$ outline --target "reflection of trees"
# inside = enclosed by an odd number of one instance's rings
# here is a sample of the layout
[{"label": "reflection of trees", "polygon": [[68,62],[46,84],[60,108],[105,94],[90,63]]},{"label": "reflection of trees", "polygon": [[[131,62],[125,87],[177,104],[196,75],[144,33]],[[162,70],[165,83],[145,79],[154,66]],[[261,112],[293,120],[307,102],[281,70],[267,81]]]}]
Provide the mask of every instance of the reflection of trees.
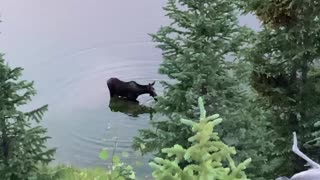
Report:
[{"label": "reflection of trees", "polygon": [[109,106],[110,110],[113,112],[121,112],[129,116],[135,117],[139,117],[140,114],[150,114],[150,119],[152,119],[153,115],[154,112],[155,114],[155,110],[151,107],[149,107],[142,105],[140,105],[139,102],[128,101],[128,100],[121,98],[117,97],[113,97],[110,99]]}]

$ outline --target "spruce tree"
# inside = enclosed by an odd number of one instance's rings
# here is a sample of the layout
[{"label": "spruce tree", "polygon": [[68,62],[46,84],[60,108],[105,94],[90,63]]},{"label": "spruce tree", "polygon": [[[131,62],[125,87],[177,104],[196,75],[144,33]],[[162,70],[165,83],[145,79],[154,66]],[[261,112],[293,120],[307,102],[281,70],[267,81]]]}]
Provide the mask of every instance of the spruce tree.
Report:
[{"label": "spruce tree", "polygon": [[[171,79],[177,82],[173,84],[168,82],[162,82],[165,88],[164,96],[158,98],[157,111],[167,116],[170,120],[153,123],[154,127],[161,131],[162,143],[161,147],[169,147],[178,141],[180,145],[186,145],[188,135],[190,132],[188,128],[180,127],[179,117],[194,118],[198,116],[198,112],[196,99],[200,96],[209,104],[208,110],[209,114],[213,111],[223,114],[221,111],[226,106],[234,106],[229,100],[237,101],[241,93],[238,89],[236,80],[228,71],[231,67],[231,63],[226,61],[226,56],[235,52],[239,45],[239,41],[234,41],[239,34],[239,27],[237,24],[237,19],[234,11],[235,7],[231,0],[200,1],[178,0],[169,0],[167,5],[164,9],[169,17],[174,22],[169,26],[161,27],[159,31],[155,34],[151,35],[154,41],[159,43],[158,47],[163,51],[163,62],[160,66],[159,72],[166,75]],[[142,136],[151,136],[156,134],[150,134],[142,130]],[[146,147],[151,149],[153,145]],[[156,149],[160,148],[158,143]]]},{"label": "spruce tree", "polygon": [[38,163],[48,163],[52,160],[55,149],[47,149],[45,144],[49,137],[45,135],[46,129],[40,126],[36,126],[36,123],[39,123],[43,114],[47,109],[47,104],[37,109],[27,112],[23,112],[18,109],[23,105],[26,105],[36,93],[33,87],[33,82],[22,81],[18,79],[21,75],[22,69],[20,67],[12,69],[4,62],[3,55],[0,55],[0,171],[1,179],[7,180],[8,179],[19,179],[23,180],[35,175]]},{"label": "spruce tree", "polygon": [[[162,149],[162,152],[166,153],[169,158],[165,159],[156,157],[149,165],[155,170],[152,174],[156,180],[165,180],[169,179],[176,180],[192,180],[197,179],[204,180],[208,179],[225,180],[248,180],[244,170],[251,161],[251,159],[248,159],[241,163],[237,166],[232,157],[232,156],[236,154],[235,148],[228,146],[221,141],[217,133],[213,132],[215,128],[222,120],[217,113],[208,117],[206,116],[206,112],[202,98],[199,98],[200,117],[198,122],[194,122],[191,120],[181,119],[181,122],[192,130],[194,134],[188,140],[192,145],[186,149],[177,144],[170,148],[166,148]],[[183,168],[179,167],[179,164],[185,161],[191,162],[189,165]]]},{"label": "spruce tree", "polygon": [[[319,121],[320,104],[319,91],[316,83],[318,82],[317,77],[312,72],[319,63],[320,53],[320,25],[319,21],[320,9],[320,3],[317,1],[300,1],[292,0],[282,1],[272,0],[268,1],[260,0],[255,1],[244,1],[243,7],[249,12],[254,12],[263,23],[263,27],[254,40],[245,59],[254,66],[251,81],[252,87],[260,94],[269,109],[272,110],[273,116],[270,121],[275,133],[276,133],[272,141],[274,148],[270,155],[270,164],[274,170],[273,174],[281,176],[289,176],[297,172],[301,171],[301,161],[291,153],[291,146],[290,141],[292,132],[296,131],[301,137],[301,142],[306,142],[312,138],[312,134],[315,122]],[[302,150],[312,155],[316,160],[317,150],[311,148],[306,150]]]},{"label": "spruce tree", "polygon": [[[239,157],[247,157],[247,153],[252,153],[260,163],[252,162],[251,171],[256,173],[258,168],[265,164],[267,159],[261,155],[261,152],[266,150],[268,145],[265,142],[268,137],[265,122],[261,121],[264,118],[257,119],[250,117],[247,109],[256,114],[260,114],[259,110],[254,105],[248,106],[251,100],[247,99],[246,92],[243,88],[235,75],[234,70],[236,65],[233,60],[245,44],[247,36],[251,34],[250,30],[244,27],[238,25],[236,10],[237,9],[236,2],[232,0],[214,0],[210,1],[202,0],[170,0],[164,9],[173,23],[168,26],[161,27],[157,33],[151,35],[154,41],[158,43],[157,47],[162,50],[163,62],[160,66],[159,72],[168,76],[172,81],[161,82],[165,88],[164,96],[159,98],[156,106],[156,110],[164,116],[163,120],[151,121],[152,129],[144,129],[139,131],[140,135],[135,138],[134,149],[140,149],[144,153],[156,151],[159,157],[164,157],[167,155],[161,153],[161,148],[168,148],[178,144],[185,148],[190,146],[188,138],[192,133],[190,129],[182,125],[180,121],[181,118],[195,119],[199,114],[199,110],[197,106],[197,97],[201,96],[208,105],[206,109],[208,113],[218,113],[227,120],[223,122],[223,128],[217,130],[226,143],[241,149]],[[180,164],[183,166],[188,164]]]}]

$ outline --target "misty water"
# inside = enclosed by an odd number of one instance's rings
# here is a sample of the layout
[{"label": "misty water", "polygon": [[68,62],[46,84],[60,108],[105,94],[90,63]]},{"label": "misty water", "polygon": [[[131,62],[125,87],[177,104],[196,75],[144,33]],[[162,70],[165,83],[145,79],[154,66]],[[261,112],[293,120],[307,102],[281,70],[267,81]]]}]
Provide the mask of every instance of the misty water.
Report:
[{"label": "misty water", "polygon": [[[34,80],[38,93],[25,109],[32,109],[45,104],[49,104],[49,110],[45,115],[42,123],[48,130],[48,135],[52,137],[48,143],[50,147],[57,147],[56,159],[55,163],[71,164],[80,167],[86,167],[105,166],[105,162],[97,158],[102,147],[107,147],[111,155],[117,138],[116,154],[120,156],[121,160],[134,166],[138,176],[151,174],[147,164],[149,156],[141,157],[131,149],[132,137],[136,135],[138,129],[148,127],[151,116],[148,107],[153,106],[154,100],[148,95],[143,95],[138,98],[140,105],[118,101],[111,101],[111,106],[106,82],[109,77],[117,77],[125,81],[133,80],[141,84],[146,84],[156,80],[155,88],[158,94],[162,95],[162,89],[159,83],[165,77],[158,74],[158,67],[161,62],[161,51],[155,48],[148,33],[156,32],[161,25],[167,23],[161,8],[166,1],[99,1],[81,2],[73,0],[44,1],[40,0],[34,0],[26,2],[12,0],[2,1],[0,9],[2,23],[0,23],[0,48],[10,66],[22,66],[24,70],[23,79]],[[130,157],[123,157],[121,152],[128,152]],[[136,161],[141,162],[142,166],[136,166]]]},{"label": "misty water", "polygon": [[[125,81],[133,80],[141,84],[146,84],[156,80],[155,89],[160,96],[163,90],[158,81],[163,80],[167,77],[158,74],[159,65],[162,61],[161,52],[151,40],[148,33],[154,33],[163,25],[167,25],[168,21],[162,8],[166,4],[165,0],[152,1],[148,0],[132,1],[119,0],[115,1],[99,1],[57,0],[53,1],[31,0],[27,1],[11,0],[0,0],[1,4],[0,10],[2,23],[0,23],[0,52],[6,54],[5,58],[11,67],[20,66],[24,68],[23,79],[35,81],[35,87],[38,93],[33,100],[25,109],[32,109],[45,104],[49,104],[49,110],[45,115],[42,123],[48,130],[48,135],[52,137],[48,143],[50,147],[57,147],[55,163],[71,164],[80,167],[106,166],[98,157],[99,151],[105,146],[112,152],[116,138],[118,143],[116,153],[120,155],[121,160],[134,166],[139,177],[151,173],[146,163],[150,157],[142,157],[131,150],[132,137],[137,135],[137,130],[148,127],[150,118],[156,118],[156,114],[150,114],[148,107],[153,107],[154,101],[149,95],[143,95],[138,98],[140,105],[131,104],[121,101],[111,101],[111,107],[106,81],[109,77],[117,77]],[[128,152],[130,157],[122,157],[121,152]],[[143,166],[135,166],[136,160],[142,162]],[[253,21],[249,18],[247,22]]]}]

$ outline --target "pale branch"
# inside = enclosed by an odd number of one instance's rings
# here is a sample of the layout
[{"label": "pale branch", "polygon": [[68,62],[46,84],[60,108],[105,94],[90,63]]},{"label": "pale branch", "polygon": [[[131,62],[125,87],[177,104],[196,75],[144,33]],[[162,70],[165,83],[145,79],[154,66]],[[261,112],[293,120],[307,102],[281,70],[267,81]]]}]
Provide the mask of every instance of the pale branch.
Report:
[{"label": "pale branch", "polygon": [[307,161],[309,165],[313,168],[320,168],[320,165],[312,160],[302,152],[300,150],[298,147],[297,142],[296,132],[293,132],[293,142],[292,151],[300,157]]}]

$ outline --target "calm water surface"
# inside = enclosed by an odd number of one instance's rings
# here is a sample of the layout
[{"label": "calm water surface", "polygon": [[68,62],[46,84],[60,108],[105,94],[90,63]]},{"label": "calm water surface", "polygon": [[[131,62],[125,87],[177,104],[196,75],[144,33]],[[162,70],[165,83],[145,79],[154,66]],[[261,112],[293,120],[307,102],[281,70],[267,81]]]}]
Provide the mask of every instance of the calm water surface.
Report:
[{"label": "calm water surface", "polygon": [[[0,23],[0,52],[6,54],[5,58],[11,66],[21,66],[25,68],[23,79],[34,80],[38,94],[25,109],[31,109],[49,103],[49,112],[45,114],[43,125],[48,128],[48,135],[53,138],[49,141],[49,147],[57,147],[56,163],[66,163],[82,167],[104,166],[104,162],[98,159],[98,153],[102,147],[107,147],[112,151],[116,138],[118,143],[116,153],[120,154],[124,151],[129,152],[129,158],[121,157],[122,160],[134,166],[136,161],[146,162],[149,157],[142,158],[131,150],[132,137],[137,134],[138,129],[148,127],[151,115],[144,106],[151,107],[154,102],[150,96],[146,95],[139,96],[140,106],[134,105],[112,100],[110,109],[109,104],[109,94],[106,84],[106,80],[111,77],[117,77],[123,80],[134,80],[142,84],[157,81],[155,86],[158,94],[162,95],[162,89],[158,82],[166,78],[158,74],[158,67],[161,62],[161,51],[157,49],[147,34],[156,32],[160,26],[168,24],[162,8],[167,1],[163,0],[152,1],[148,0],[131,1],[119,0],[112,1],[98,0],[86,1],[72,0],[57,0],[53,1],[33,0],[26,1],[14,0],[0,0],[0,10],[2,23]],[[135,169],[140,176],[151,173],[148,166],[136,166]],[[250,17],[241,21],[248,24],[254,19]],[[257,23],[253,22],[253,26],[257,27]]]},{"label": "calm water surface", "polygon": [[[83,167],[102,166],[106,163],[98,159],[98,154],[102,147],[107,147],[112,152],[116,138],[118,142],[116,152],[124,161],[134,165],[137,160],[146,163],[149,157],[142,158],[131,150],[132,137],[137,134],[138,129],[147,127],[151,116],[146,107],[151,107],[155,101],[148,95],[143,95],[138,98],[141,106],[124,103],[120,101],[112,101],[110,107],[109,92],[105,81],[111,77],[117,77],[125,81],[134,80],[142,84],[156,81],[155,87],[158,93],[162,95],[162,89],[158,82],[165,78],[158,74],[158,66],[161,61],[161,52],[155,48],[148,33],[156,32],[161,25],[167,23],[161,8],[166,2],[162,0],[158,1],[143,0],[139,1],[93,1],[59,0],[51,1],[33,0],[26,2],[15,0],[0,0],[1,4],[0,10],[2,23],[0,25],[0,46],[1,52],[6,53],[5,57],[11,66],[21,66],[25,68],[23,79],[34,80],[38,94],[25,109],[31,109],[44,104],[49,104],[49,109],[44,118],[43,125],[48,128],[48,135],[53,138],[49,141],[49,146],[58,148],[56,155],[56,163],[65,163]],[[150,172],[149,166],[136,166],[135,169],[140,176]],[[129,152],[129,157],[121,157],[123,151]]]}]

